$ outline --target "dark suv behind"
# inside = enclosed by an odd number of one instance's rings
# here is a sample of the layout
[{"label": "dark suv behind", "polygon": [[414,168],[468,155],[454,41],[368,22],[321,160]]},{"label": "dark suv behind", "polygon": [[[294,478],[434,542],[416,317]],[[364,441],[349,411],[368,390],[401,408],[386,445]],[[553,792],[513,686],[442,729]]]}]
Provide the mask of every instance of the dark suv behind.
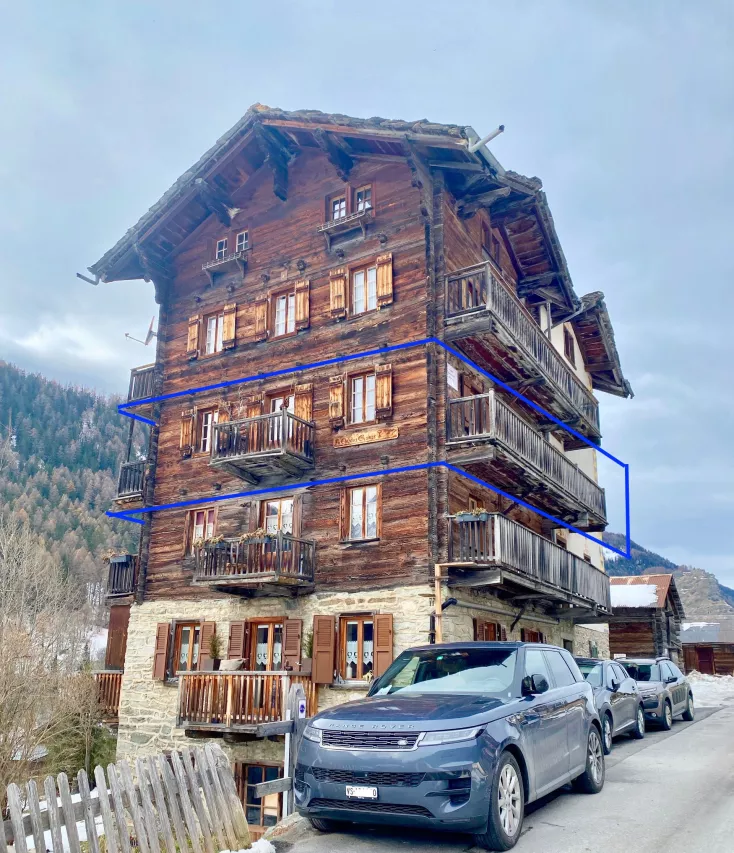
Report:
[{"label": "dark suv behind", "polygon": [[642,697],[646,718],[661,725],[665,730],[672,728],[673,718],[680,714],[685,721],[694,720],[694,707],[692,690],[686,677],[670,659],[662,657],[655,658],[619,658],[616,663],[622,664],[631,677],[636,681]]},{"label": "dark suv behind", "polygon": [[404,651],[372,685],[366,700],[343,704],[318,714],[307,726],[298,757],[294,783],[296,808],[319,830],[328,831],[339,821],[396,824],[474,833],[476,843],[489,849],[509,850],[520,836],[525,805],[573,780],[580,790],[596,794],[603,787],[605,768],[600,725],[591,690],[568,651],[541,644],[475,642],[426,646]]}]

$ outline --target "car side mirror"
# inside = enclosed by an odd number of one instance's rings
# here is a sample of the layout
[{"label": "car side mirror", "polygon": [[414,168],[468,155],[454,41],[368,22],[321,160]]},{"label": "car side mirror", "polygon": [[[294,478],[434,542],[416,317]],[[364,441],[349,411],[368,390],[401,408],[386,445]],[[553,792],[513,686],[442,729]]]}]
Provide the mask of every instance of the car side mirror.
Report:
[{"label": "car side mirror", "polygon": [[668,684],[673,683],[677,681],[677,677],[675,676],[670,676],[666,678],[665,683]]},{"label": "car side mirror", "polygon": [[620,682],[615,679],[612,679],[611,684],[611,689],[614,693],[618,691],[620,686]]},{"label": "car side mirror", "polygon": [[522,682],[522,692],[523,696],[529,696],[538,695],[548,691],[549,687],[547,679],[543,675],[537,674],[530,676],[526,676]]}]

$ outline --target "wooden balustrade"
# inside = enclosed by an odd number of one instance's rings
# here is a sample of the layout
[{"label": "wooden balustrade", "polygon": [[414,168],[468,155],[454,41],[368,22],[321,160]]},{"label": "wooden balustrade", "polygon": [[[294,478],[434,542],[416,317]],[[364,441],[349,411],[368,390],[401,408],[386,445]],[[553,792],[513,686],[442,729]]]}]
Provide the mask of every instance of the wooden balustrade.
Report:
[{"label": "wooden balustrade", "polygon": [[110,720],[117,720],[119,715],[120,694],[123,672],[118,670],[107,670],[94,673],[97,684],[98,701],[105,719]]},{"label": "wooden balustrade", "polygon": [[488,513],[485,518],[466,519],[452,515],[448,520],[449,563],[467,563],[502,566],[556,588],[592,602],[607,610],[611,609],[608,576],[598,568],[523,526],[500,514]]},{"label": "wooden balustrade", "polygon": [[155,395],[155,379],[154,372],[155,364],[134,368],[131,371],[128,398],[128,402],[144,399]]},{"label": "wooden balustrade", "polygon": [[278,453],[288,453],[313,464],[314,444],[314,423],[304,420],[286,409],[277,412],[260,415],[250,418],[222,422],[215,425],[212,446],[212,463]]},{"label": "wooden balustrade", "polygon": [[118,498],[127,497],[134,495],[142,495],[144,480],[146,460],[139,460],[122,463],[119,473],[117,495]]},{"label": "wooden balustrade", "polygon": [[194,578],[198,583],[243,580],[262,580],[262,575],[272,575],[276,580],[313,582],[315,557],[315,542],[295,537],[287,533],[280,531],[275,534],[242,541],[234,538],[201,545],[195,548],[195,561]]},{"label": "wooden balustrade", "polygon": [[308,717],[316,713],[317,698],[316,687],[309,676],[287,671],[249,672],[179,672],[179,689],[178,726],[233,729],[284,720],[286,700],[291,683],[302,683],[306,696]]},{"label": "wooden balustrade", "polygon": [[447,318],[484,310],[490,311],[495,320],[542,372],[564,398],[588,423],[597,434],[599,429],[598,403],[591,392],[584,386],[529,313],[507,286],[503,284],[493,266],[489,262],[460,270],[447,277],[446,297],[447,303]]},{"label": "wooden balustrade", "polygon": [[107,596],[127,595],[134,592],[137,576],[137,572],[138,560],[137,556],[128,554],[114,556],[110,558],[108,573]]},{"label": "wooden balustrade", "polygon": [[605,492],[599,485],[582,471],[562,452],[555,447],[491,391],[486,394],[456,399],[449,401],[448,428],[448,438],[450,442],[476,441],[482,439],[498,443],[527,463],[544,476],[548,482],[562,489],[598,518],[606,519]]}]

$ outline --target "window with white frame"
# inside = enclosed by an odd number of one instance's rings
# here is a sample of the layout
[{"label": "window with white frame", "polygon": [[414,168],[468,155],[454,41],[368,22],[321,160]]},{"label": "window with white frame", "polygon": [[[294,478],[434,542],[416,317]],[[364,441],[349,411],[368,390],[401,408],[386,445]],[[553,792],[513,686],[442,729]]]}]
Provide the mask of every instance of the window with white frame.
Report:
[{"label": "window with white frame", "polygon": [[351,277],[351,310],[352,314],[358,314],[377,309],[377,271],[375,266],[373,266],[353,271]]},{"label": "window with white frame", "polygon": [[249,249],[249,240],[248,231],[243,231],[238,233],[236,239],[236,252],[240,252]]},{"label": "window with white frame", "polygon": [[218,421],[218,410],[205,410],[200,413],[199,436],[199,452],[204,453],[210,453],[212,445],[214,426]]},{"label": "window with white frame", "polygon": [[332,197],[329,201],[329,209],[331,221],[337,221],[346,217],[347,210],[346,205],[346,195],[342,194],[342,195]]},{"label": "window with white frame", "polygon": [[214,537],[216,528],[216,511],[213,507],[208,509],[195,510],[190,513],[190,536],[189,549],[192,553],[195,544]]},{"label": "window with white frame", "polygon": [[216,259],[222,259],[226,258],[227,254],[228,242],[228,238],[224,237],[226,238],[219,239],[216,244]]},{"label": "window with white frame", "polygon": [[292,334],[295,330],[295,292],[288,292],[275,296],[274,301],[274,316],[273,320],[274,336],[282,336],[288,334]]},{"label": "window with white frame", "polygon": [[371,185],[367,185],[360,187],[355,191],[354,200],[355,204],[354,208],[355,212],[360,213],[364,212],[372,208],[372,189]]},{"label": "window with white frame", "polygon": [[368,486],[349,489],[349,539],[354,540],[372,539],[377,537],[378,517],[378,486]]},{"label": "window with white frame", "polygon": [[205,352],[207,355],[221,352],[223,348],[223,334],[224,316],[222,312],[217,314],[211,315],[206,318],[206,337]]},{"label": "window with white frame", "polygon": [[350,423],[357,424],[374,421],[376,412],[375,379],[375,373],[370,373],[351,376],[349,382],[350,408]]}]

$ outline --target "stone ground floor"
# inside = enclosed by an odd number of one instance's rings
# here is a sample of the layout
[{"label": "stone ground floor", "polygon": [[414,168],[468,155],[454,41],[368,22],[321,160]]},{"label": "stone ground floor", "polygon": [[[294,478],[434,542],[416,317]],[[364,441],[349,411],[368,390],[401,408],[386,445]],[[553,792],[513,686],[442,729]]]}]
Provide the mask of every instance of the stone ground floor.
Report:
[{"label": "stone ground floor", "polygon": [[[371,674],[384,670],[392,658],[406,648],[428,643],[434,602],[432,584],[354,593],[320,592],[301,598],[210,599],[147,602],[131,606],[119,709],[118,757],[132,759],[148,753],[182,748],[193,742],[178,724],[179,688],[176,670],[196,668],[203,651],[195,645],[209,643],[212,632],[220,638],[221,658],[245,657],[248,670],[278,670],[286,663],[296,671],[310,672],[319,683],[315,691],[318,710],[365,696]],[[580,626],[529,608],[516,620],[519,612],[491,593],[450,589],[441,597],[458,599],[442,616],[443,642],[489,639],[547,642],[571,649],[577,655],[605,657],[609,654],[606,625]],[[250,787],[282,773],[283,737],[234,743],[218,740],[232,760],[249,821],[255,826],[275,823],[279,812],[279,794],[259,802]],[[324,639],[324,628],[332,635]]]}]

